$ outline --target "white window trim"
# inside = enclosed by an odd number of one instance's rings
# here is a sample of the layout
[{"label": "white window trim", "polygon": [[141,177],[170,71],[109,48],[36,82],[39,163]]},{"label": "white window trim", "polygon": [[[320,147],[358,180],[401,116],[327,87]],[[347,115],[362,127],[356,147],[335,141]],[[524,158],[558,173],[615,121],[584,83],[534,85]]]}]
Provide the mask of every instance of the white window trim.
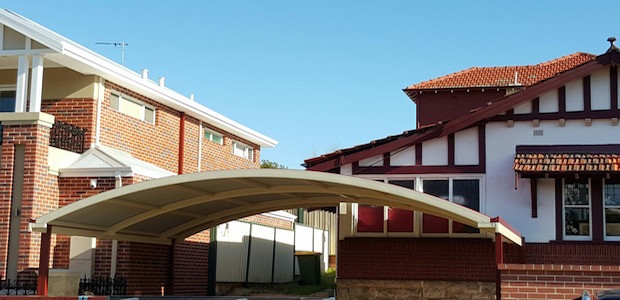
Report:
[{"label": "white window trim", "polygon": [[[603,180],[603,184],[602,185],[603,189],[601,194],[603,195],[602,203],[603,211],[603,222],[604,240],[607,241],[620,241],[620,236],[608,236],[607,233],[607,225],[605,209],[608,207],[615,208],[620,208],[620,206],[609,206],[605,205],[605,180]],[[614,184],[616,183],[611,183]]]},{"label": "white window trim", "polygon": [[[224,135],[218,132],[206,127],[203,127],[203,137],[207,140],[214,143],[221,145],[223,145],[224,141]],[[213,135],[221,136],[220,137],[220,142],[217,142],[213,141]],[[209,137],[204,136],[208,133],[209,135]]]},{"label": "white window trim", "polygon": [[[423,233],[423,213],[418,211],[414,211],[414,231],[410,233],[395,232],[393,233],[387,232],[387,206],[384,206],[384,224],[382,233],[378,232],[373,233],[367,232],[357,232],[358,220],[358,203],[352,203],[353,227],[352,236],[363,237],[441,237],[464,238],[492,237],[480,229],[480,233],[452,233],[452,220],[449,220],[449,230],[448,234],[442,233]],[[358,177],[373,180],[382,180],[386,183],[391,180],[415,180],[415,191],[423,192],[422,185],[423,180],[449,180],[449,198],[452,203],[452,180],[466,180],[468,179],[479,180],[479,207],[482,214],[486,207],[485,192],[485,178],[484,174],[397,174],[393,175],[375,174],[371,175],[355,175]]]},{"label": "white window trim", "polygon": [[[254,148],[248,145],[235,140],[232,144],[232,151],[233,155],[246,159],[250,161],[254,161]],[[239,147],[236,145],[239,145],[243,147],[245,147],[244,154],[243,156],[239,155],[235,153],[235,148]]]},{"label": "white window trim", "polygon": [[[565,198],[565,186],[566,184],[565,179],[562,179],[562,232],[563,240],[570,241],[591,241],[592,239],[592,195],[591,197],[592,189],[591,180],[592,179],[588,178],[588,197],[589,203],[587,207],[589,212],[589,236],[580,236],[566,235],[565,222],[566,209]],[[570,207],[586,208],[583,204],[578,206],[572,206]]]},{"label": "white window trim", "polygon": [[[133,102],[137,104],[142,106],[142,119],[136,118],[144,122],[154,125],[156,120],[157,109],[153,106],[132,97],[126,95],[117,91],[113,91],[109,94],[116,95],[119,99],[118,105],[118,109],[113,109],[121,113],[130,117],[135,118],[135,117],[125,113],[122,110],[122,100]],[[153,110],[153,122],[146,120],[146,108]]]}]

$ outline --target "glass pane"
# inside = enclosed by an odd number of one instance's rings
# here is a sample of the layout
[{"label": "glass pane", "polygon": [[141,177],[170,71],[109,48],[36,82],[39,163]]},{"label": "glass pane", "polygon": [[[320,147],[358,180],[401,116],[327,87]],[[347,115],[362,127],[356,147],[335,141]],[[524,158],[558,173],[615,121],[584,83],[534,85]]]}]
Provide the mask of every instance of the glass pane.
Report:
[{"label": "glass pane", "polygon": [[565,186],[565,198],[564,200],[566,205],[589,205],[589,201],[588,184],[586,183],[566,183]]},{"label": "glass pane", "polygon": [[605,184],[605,195],[604,193],[605,201],[605,205],[608,206],[620,206],[620,184]]},{"label": "glass pane", "polygon": [[383,232],[384,212],[383,206],[359,205],[358,208],[358,219],[357,232]]},{"label": "glass pane", "polygon": [[121,112],[122,112],[133,117],[143,120],[144,116],[144,109],[143,105],[140,104],[135,102],[124,99],[122,99],[121,102]]},{"label": "glass pane", "polygon": [[388,208],[388,212],[387,229],[388,232],[413,232],[414,224],[414,218],[413,211],[409,210],[394,208]]},{"label": "glass pane", "polygon": [[[449,180],[423,180],[423,192],[447,200],[449,199]],[[430,215],[424,214],[423,217],[423,233],[448,233],[449,229],[449,223],[447,219]]]},{"label": "glass pane", "polygon": [[154,124],[154,110],[150,108],[145,107],[145,121],[149,122]]},{"label": "glass pane", "polygon": [[3,91],[1,92],[0,93],[0,112],[15,112],[16,91]]},{"label": "glass pane", "polygon": [[413,180],[389,180],[388,183],[411,189],[414,190],[415,188],[415,181]]},{"label": "glass pane", "polygon": [[220,135],[215,134],[211,134],[211,141],[216,142],[214,143],[222,144],[222,136]]},{"label": "glass pane", "polygon": [[475,179],[470,180],[453,180],[453,193],[452,202],[468,207],[474,210],[479,211],[480,202],[480,198],[479,180]]},{"label": "glass pane", "polygon": [[448,200],[449,199],[448,194],[449,196],[449,184],[448,180],[424,180],[423,183],[423,192],[443,199]]},{"label": "glass pane", "polygon": [[449,223],[448,219],[437,217],[432,215],[424,214],[423,217],[423,233],[448,233],[449,229]]},{"label": "glass pane", "polygon": [[606,235],[609,236],[620,236],[620,208],[607,208],[605,209],[606,231]]},{"label": "glass pane", "polygon": [[115,109],[118,110],[119,108],[119,96],[115,94],[111,94],[110,97],[110,106]]},{"label": "glass pane", "polygon": [[245,147],[242,146],[237,143],[233,143],[233,154],[238,155],[236,156],[244,157],[244,153]]},{"label": "glass pane", "polygon": [[565,207],[565,235],[570,236],[589,236],[589,208],[579,208]]}]

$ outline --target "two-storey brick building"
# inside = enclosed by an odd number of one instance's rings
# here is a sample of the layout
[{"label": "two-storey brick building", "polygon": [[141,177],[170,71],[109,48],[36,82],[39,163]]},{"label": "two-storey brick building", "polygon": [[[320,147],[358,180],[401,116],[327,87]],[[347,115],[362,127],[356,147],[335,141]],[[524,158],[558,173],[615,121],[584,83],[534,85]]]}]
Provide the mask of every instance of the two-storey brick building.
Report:
[{"label": "two-storey brick building", "polygon": [[[163,77],[156,82],[148,78],[148,71],[136,73],[36,23],[8,10],[0,10],[0,121],[2,125],[0,168],[0,277],[9,279],[30,278],[38,266],[40,235],[29,231],[30,220],[63,206],[103,191],[146,180],[179,174],[221,169],[259,168],[261,147],[275,147],[276,141],[236,122],[166,87]],[[161,287],[175,287],[175,293],[206,293],[209,231],[205,231],[173,246],[161,246],[88,238],[56,236],[52,246],[52,264],[54,268],[78,270],[86,274],[105,276],[121,275],[128,278],[129,293],[158,294]]]}]

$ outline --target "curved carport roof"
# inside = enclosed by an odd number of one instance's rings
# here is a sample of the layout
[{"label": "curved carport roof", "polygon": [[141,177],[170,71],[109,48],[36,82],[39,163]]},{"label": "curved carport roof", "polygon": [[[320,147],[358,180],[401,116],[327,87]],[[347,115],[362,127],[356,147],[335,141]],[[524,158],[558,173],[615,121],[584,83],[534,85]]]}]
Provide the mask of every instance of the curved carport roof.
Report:
[{"label": "curved carport roof", "polygon": [[47,232],[51,227],[51,233],[88,236],[110,239],[167,244],[222,223],[258,213],[288,208],[305,207],[335,206],[342,202],[353,202],[410,209],[454,220],[490,233],[499,233],[512,242],[521,244],[521,235],[498,218],[493,218],[467,208],[430,195],[393,185],[355,177],[328,173],[296,170],[266,169],[252,169],[195,173],[168,177],[135,184],[101,193],[68,205],[34,220],[31,226],[34,231]]}]

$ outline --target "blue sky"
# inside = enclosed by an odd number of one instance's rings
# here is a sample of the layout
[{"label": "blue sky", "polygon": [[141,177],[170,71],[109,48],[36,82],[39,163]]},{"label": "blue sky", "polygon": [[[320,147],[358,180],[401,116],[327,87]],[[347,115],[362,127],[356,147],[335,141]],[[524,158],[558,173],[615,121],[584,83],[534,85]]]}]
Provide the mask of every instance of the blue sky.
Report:
[{"label": "blue sky", "polygon": [[0,1],[0,6],[17,12],[91,49],[120,62],[120,50],[94,43],[128,41],[124,64],[135,72],[148,67],[151,79],[166,76],[166,85],[185,95],[194,94],[198,102],[281,142],[273,149],[263,149],[262,158],[278,162],[292,168],[299,168],[304,159],[415,128],[415,106],[401,90],[408,85],[474,66],[517,65],[534,64],[578,51],[601,54],[608,48],[607,37],[620,35],[617,13],[620,9],[620,1],[307,1]]}]

